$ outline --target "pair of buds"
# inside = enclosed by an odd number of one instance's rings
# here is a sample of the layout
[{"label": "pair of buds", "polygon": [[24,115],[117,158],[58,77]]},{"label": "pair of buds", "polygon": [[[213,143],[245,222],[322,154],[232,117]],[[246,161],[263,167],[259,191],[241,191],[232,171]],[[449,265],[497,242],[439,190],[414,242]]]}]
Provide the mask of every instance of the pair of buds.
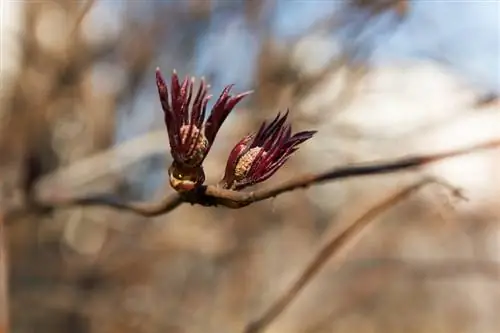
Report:
[{"label": "pair of buds", "polygon": [[[176,72],[172,73],[170,91],[159,69],[156,69],[156,82],[167,128],[173,161],[169,169],[169,178],[171,186],[178,192],[190,191],[204,183],[205,175],[202,165],[212,146],[218,132],[224,121],[237,104],[252,92],[246,92],[233,96],[229,94],[233,85],[226,86],[212,108],[209,115],[206,119],[208,101],[212,96],[208,94],[208,86],[202,78],[198,91],[194,91],[194,78],[185,78],[181,83]],[[300,144],[312,137],[317,131],[305,131],[292,134],[291,127],[287,122],[288,109],[282,116],[280,112],[271,122],[263,122],[258,131],[247,135],[237,143],[231,152],[226,165],[224,177],[219,183],[224,189],[239,190],[266,180],[272,176],[298,148]]]}]

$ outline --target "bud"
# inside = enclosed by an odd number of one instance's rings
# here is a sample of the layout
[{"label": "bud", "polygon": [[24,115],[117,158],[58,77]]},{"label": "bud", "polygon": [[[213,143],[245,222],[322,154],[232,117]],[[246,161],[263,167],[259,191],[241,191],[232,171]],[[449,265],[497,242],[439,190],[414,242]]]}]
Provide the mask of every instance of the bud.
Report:
[{"label": "bud", "polygon": [[274,174],[298,148],[299,145],[312,137],[317,131],[307,131],[299,132],[293,135],[291,133],[291,126],[286,124],[288,114],[288,110],[282,117],[279,112],[275,119],[268,124],[264,122],[257,133],[248,135],[238,142],[231,152],[226,167],[224,177],[219,184],[224,188],[235,190],[239,190],[266,180]]},{"label": "bud", "polygon": [[169,169],[170,183],[176,189],[193,188],[202,184],[205,180],[202,164],[208,153],[222,124],[229,114],[240,101],[251,92],[242,93],[235,96],[229,95],[232,85],[226,86],[215,103],[207,120],[205,122],[206,111],[208,102],[211,97],[208,93],[208,86],[202,78],[197,92],[193,95],[195,79],[186,77],[181,83],[176,72],[172,74],[170,91],[159,69],[156,69],[156,82],[169,138],[171,153],[174,161]]}]

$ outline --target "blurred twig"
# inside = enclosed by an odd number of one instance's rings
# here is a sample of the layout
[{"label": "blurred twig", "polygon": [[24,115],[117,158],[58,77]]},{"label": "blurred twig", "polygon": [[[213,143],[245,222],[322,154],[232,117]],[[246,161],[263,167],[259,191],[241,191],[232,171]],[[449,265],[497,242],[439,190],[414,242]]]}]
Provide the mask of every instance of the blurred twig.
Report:
[{"label": "blurred twig", "polygon": [[409,0],[350,0],[350,5],[361,10],[365,10],[369,12],[373,15],[377,15],[383,13],[392,11],[396,13],[399,17],[403,18],[407,16],[410,9],[409,7],[410,5]]},{"label": "blurred twig", "polygon": [[[430,178],[418,182],[385,198],[367,211],[358,218],[339,235],[333,238],[326,243],[313,258],[296,281],[260,318],[248,325],[245,329],[244,333],[256,333],[263,332],[291,303],[309,282],[315,276],[328,260],[337,255],[376,218],[376,217],[395,205],[423,186],[432,183],[437,183],[450,189],[450,186],[435,179]],[[451,188],[455,194],[457,189]]]},{"label": "blurred twig", "polygon": [[91,205],[108,206],[120,209],[129,210],[145,216],[152,216],[164,214],[177,207],[180,202],[184,202],[206,206],[223,206],[236,209],[244,207],[256,202],[265,200],[294,190],[341,179],[360,176],[394,173],[414,169],[449,158],[467,154],[486,149],[493,149],[500,146],[500,139],[498,139],[463,148],[440,153],[405,157],[394,160],[351,165],[335,168],[319,174],[301,176],[269,188],[250,192],[242,192],[227,190],[212,185],[202,186],[194,191],[182,194],[174,194],[163,198],[159,203],[139,203],[125,202],[112,195],[91,195],[80,198],[67,197],[62,189],[54,189],[50,195],[40,202],[41,206],[50,209],[67,206]]},{"label": "blurred twig", "polygon": [[500,108],[500,97],[497,93],[493,93],[491,92],[478,97],[474,104],[475,107],[480,107],[499,106]]},{"label": "blurred twig", "polygon": [[[184,200],[179,194],[173,194],[163,198],[157,202],[125,202],[111,195],[100,195],[92,196],[70,200],[66,202],[61,201],[62,205],[76,206],[106,206],[121,210],[126,210],[134,212],[146,217],[162,215],[171,211],[179,206]],[[46,204],[43,208],[48,208]]]}]

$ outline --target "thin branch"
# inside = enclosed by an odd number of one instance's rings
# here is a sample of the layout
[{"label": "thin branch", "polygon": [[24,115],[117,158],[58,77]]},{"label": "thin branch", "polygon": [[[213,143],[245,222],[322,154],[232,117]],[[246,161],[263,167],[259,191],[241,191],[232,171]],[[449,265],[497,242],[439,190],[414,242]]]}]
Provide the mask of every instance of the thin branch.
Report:
[{"label": "thin branch", "polygon": [[494,93],[488,93],[477,98],[474,104],[474,107],[485,107],[496,106],[500,106],[500,97],[498,94]]},{"label": "thin branch", "polygon": [[236,209],[244,207],[256,202],[265,200],[298,189],[333,181],[347,178],[381,174],[387,174],[416,169],[423,166],[450,158],[472,153],[482,150],[498,148],[500,144],[500,139],[497,139],[463,148],[434,154],[411,156],[389,161],[355,164],[334,168],[325,172],[313,175],[306,175],[295,178],[273,187],[250,192],[241,192],[223,189],[214,185],[203,186],[192,192],[172,195],[164,198],[159,202],[129,203],[111,195],[88,196],[81,198],[64,198],[60,194],[44,196],[41,206],[48,208],[55,208],[62,206],[84,205],[89,206],[96,205],[113,207],[119,209],[129,210],[145,216],[154,216],[167,213],[175,208],[182,202],[207,206],[223,206]]},{"label": "thin branch", "polygon": [[[111,195],[99,195],[79,198],[61,199],[57,201],[57,207],[63,208],[64,207],[87,206],[102,206],[114,208],[120,210],[130,211],[146,217],[152,217],[168,213],[182,204],[185,200],[179,194],[171,194],[163,197],[160,201],[154,202],[126,202],[121,200],[115,196]],[[46,209],[54,208],[54,205],[41,204],[39,208]]]},{"label": "thin branch", "polygon": [[[247,333],[259,333],[264,331],[292,302],[297,296],[325,264],[328,260],[337,255],[358,235],[380,215],[392,207],[406,198],[421,187],[430,183],[437,183],[450,189],[450,186],[431,178],[427,178],[403,189],[386,198],[371,208],[358,218],[340,234],[327,242],[313,258],[292,286],[276,301],[271,306],[259,319],[247,325],[244,332]],[[452,192],[456,192],[455,188]]]},{"label": "thin branch", "polygon": [[498,148],[500,145],[500,139],[442,153],[415,156],[411,156],[391,161],[386,161],[362,164],[356,164],[335,168],[320,174],[302,176],[283,183],[275,187],[251,192],[239,192],[226,190],[211,186],[206,187],[205,195],[215,200],[218,204],[233,208],[239,208],[255,202],[268,199],[290,191],[340,179],[355,177],[399,172],[413,169],[449,158],[472,153],[480,150]]},{"label": "thin branch", "polygon": [[284,183],[274,189],[264,190],[255,192],[249,197],[254,201],[264,200],[281,194],[290,191],[301,188],[306,188],[314,184],[318,184],[339,179],[361,176],[399,172],[420,167],[449,158],[472,153],[480,150],[498,148],[500,145],[500,140],[494,140],[464,148],[441,153],[409,157],[398,159],[393,161],[355,165],[336,168],[326,172],[295,180]]}]

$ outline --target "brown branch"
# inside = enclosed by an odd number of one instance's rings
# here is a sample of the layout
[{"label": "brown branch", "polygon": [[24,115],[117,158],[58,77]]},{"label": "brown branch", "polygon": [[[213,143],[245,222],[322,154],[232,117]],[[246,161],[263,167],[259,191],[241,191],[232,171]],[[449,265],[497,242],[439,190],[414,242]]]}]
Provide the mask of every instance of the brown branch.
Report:
[{"label": "brown branch", "polygon": [[301,180],[292,180],[274,189],[258,191],[253,193],[251,199],[258,201],[277,196],[277,195],[300,188],[306,188],[313,184],[317,184],[338,179],[341,179],[358,176],[364,176],[376,174],[382,174],[398,172],[416,168],[443,160],[449,158],[467,154],[480,150],[496,148],[500,146],[500,139],[475,145],[469,147],[446,152],[419,156],[409,157],[387,162],[383,162],[366,164],[361,164],[337,168],[315,176],[305,177]]},{"label": "brown branch", "polygon": [[111,195],[105,195],[89,196],[81,198],[64,198],[59,194],[52,196],[48,195],[44,196],[41,206],[47,208],[56,208],[62,206],[84,205],[89,206],[97,205],[132,211],[144,216],[154,216],[166,213],[174,209],[182,202],[207,206],[223,206],[236,209],[244,207],[256,202],[261,201],[298,189],[333,181],[347,178],[399,172],[416,169],[423,166],[450,158],[475,152],[482,150],[498,148],[500,144],[500,139],[497,139],[463,148],[434,154],[411,156],[389,161],[355,164],[334,168],[325,172],[314,175],[306,175],[295,178],[273,187],[250,192],[241,192],[223,189],[212,185],[199,187],[196,191],[181,195],[177,194],[168,196],[157,202],[129,203]]},{"label": "brown branch", "polygon": [[340,179],[355,177],[399,172],[413,169],[449,158],[472,153],[480,150],[496,148],[500,146],[500,139],[446,152],[417,156],[412,156],[390,161],[386,161],[362,164],[356,164],[335,168],[320,174],[314,175],[307,175],[290,180],[275,187],[251,192],[239,192],[226,190],[211,186],[206,187],[204,194],[210,198],[218,204],[233,208],[239,208],[255,202],[265,200],[293,190]]},{"label": "brown branch", "polygon": [[[434,179],[429,178],[418,182],[401,190],[386,198],[371,208],[358,218],[340,234],[327,242],[313,258],[292,286],[276,301],[270,307],[259,319],[247,325],[244,332],[247,333],[256,333],[263,332],[292,302],[296,297],[325,264],[328,260],[337,255],[361,232],[381,214],[398,203],[423,186],[430,183],[438,183],[449,188],[451,187]],[[455,188],[452,192],[456,192]]]},{"label": "brown branch", "polygon": [[72,198],[66,199],[62,198],[56,201],[57,205],[49,204],[41,204],[39,208],[46,209],[50,209],[56,207],[93,206],[102,206],[114,208],[120,210],[130,211],[146,217],[151,217],[161,215],[169,212],[180,206],[185,201],[182,196],[175,194],[171,194],[163,197],[160,201],[154,202],[126,202],[121,200],[115,196],[111,195],[98,195],[79,198]]}]

